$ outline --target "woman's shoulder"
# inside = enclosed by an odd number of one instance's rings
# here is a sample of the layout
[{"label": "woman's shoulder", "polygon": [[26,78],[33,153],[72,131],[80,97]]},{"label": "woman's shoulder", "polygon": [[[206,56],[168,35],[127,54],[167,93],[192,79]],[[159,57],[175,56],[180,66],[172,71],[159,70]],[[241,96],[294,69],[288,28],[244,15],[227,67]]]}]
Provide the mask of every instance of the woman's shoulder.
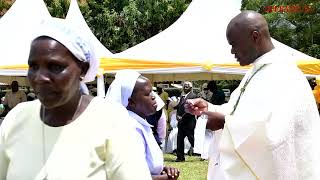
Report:
[{"label": "woman's shoulder", "polygon": [[40,106],[41,104],[39,100],[36,100],[32,101],[24,102],[20,103],[9,112],[4,119],[1,125],[1,128],[4,130],[9,130],[17,126],[21,126],[23,124],[30,122],[30,120],[34,119],[33,117],[38,114],[35,112],[39,111]]},{"label": "woman's shoulder", "polygon": [[28,111],[34,111],[40,108],[41,104],[39,100],[33,100],[35,101],[30,101],[22,102],[16,105],[9,113],[9,114],[12,113],[31,113]]},{"label": "woman's shoulder", "polygon": [[122,124],[122,125],[129,121],[130,119],[129,115],[126,109],[121,105],[115,102],[109,101],[106,100],[100,97],[94,97],[92,100],[88,109],[89,113],[93,115],[92,116],[96,117],[96,120],[101,119],[102,123],[115,125],[116,124]]},{"label": "woman's shoulder", "polygon": [[[98,108],[106,110],[110,110],[119,109],[123,111],[124,110],[126,110],[122,105],[116,102],[110,101],[112,100],[107,100],[101,97],[94,97],[92,100],[92,105],[97,107]],[[110,109],[107,109],[108,108]]]}]

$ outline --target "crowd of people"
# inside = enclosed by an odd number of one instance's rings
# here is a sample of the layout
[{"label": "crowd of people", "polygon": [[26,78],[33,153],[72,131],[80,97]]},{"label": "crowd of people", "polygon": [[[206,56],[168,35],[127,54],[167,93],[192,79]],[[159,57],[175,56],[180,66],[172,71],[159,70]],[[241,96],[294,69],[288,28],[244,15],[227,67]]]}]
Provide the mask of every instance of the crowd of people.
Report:
[{"label": "crowd of people", "polygon": [[[0,115],[1,118],[5,117],[8,112],[12,109],[18,104],[22,102],[29,101],[31,101],[35,99],[35,94],[31,92],[26,92],[22,90],[19,89],[19,85],[18,81],[12,81],[11,86],[10,84],[11,90],[7,92],[6,93],[2,98],[1,96],[0,102],[1,106]],[[0,120],[0,125],[2,121],[3,120]]]},{"label": "crowd of people", "polygon": [[[176,152],[176,162],[186,161],[186,154],[193,155],[200,152],[202,159],[209,159],[208,180],[293,179],[320,179],[320,173],[317,169],[320,164],[320,145],[317,141],[320,136],[320,120],[316,102],[306,78],[289,57],[273,47],[266,20],[262,15],[253,11],[243,11],[231,20],[226,30],[227,40],[231,46],[231,51],[241,66],[252,65],[251,69],[245,75],[237,89],[233,91],[228,102],[222,89],[213,81],[209,81],[202,85],[202,91],[198,94],[194,93],[192,81],[182,82],[182,91],[180,97],[172,97],[160,86],[154,91],[150,80],[134,70],[121,70],[116,73],[115,78],[108,88],[105,98],[90,96],[86,87],[86,83],[94,80],[98,70],[98,61],[91,45],[84,35],[66,21],[61,19],[53,19],[42,24],[32,41],[28,61],[29,68],[27,77],[34,92],[28,101],[25,93],[19,90],[17,81],[12,82],[11,91],[6,94],[3,103],[5,110],[5,117],[0,127],[0,180],[62,179],[160,180],[179,179],[181,172],[178,168],[165,166],[163,152]],[[288,83],[292,88],[284,94],[280,94],[275,87],[286,89]],[[282,79],[286,79],[285,85]]]}]

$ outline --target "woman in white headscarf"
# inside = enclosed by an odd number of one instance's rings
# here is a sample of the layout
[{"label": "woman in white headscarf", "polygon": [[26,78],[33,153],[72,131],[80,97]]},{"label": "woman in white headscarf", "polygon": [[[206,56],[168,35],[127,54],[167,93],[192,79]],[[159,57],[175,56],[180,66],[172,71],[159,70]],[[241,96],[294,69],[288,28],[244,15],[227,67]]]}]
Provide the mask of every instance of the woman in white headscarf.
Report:
[{"label": "woman in white headscarf", "polygon": [[129,114],[132,118],[132,124],[135,128],[140,140],[136,142],[139,145],[144,148],[145,158],[146,161],[153,179],[177,179],[179,176],[179,170],[175,168],[168,167],[164,167],[163,161],[163,156],[162,152],[155,139],[152,132],[151,125],[146,121],[146,117],[151,115],[164,106],[164,103],[158,95],[152,91],[152,86],[150,80],[145,77],[140,75],[138,72],[131,70],[121,70],[116,74],[115,79],[111,84],[106,95],[106,99],[109,100],[115,101],[119,103],[128,110]]},{"label": "woman in white headscarf", "polygon": [[83,38],[83,34],[75,30],[63,20],[54,19],[44,23],[32,41],[28,62],[29,66],[28,73],[28,79],[39,100],[19,104],[6,116],[0,130],[0,180],[20,180],[57,179],[61,180],[94,179],[132,180],[151,179],[147,165],[144,161],[142,149],[134,143],[136,141],[134,129],[122,125],[124,121],[130,121],[127,111],[122,107],[99,98],[83,94],[80,88],[80,83],[94,80],[97,70],[98,62],[89,43]]}]

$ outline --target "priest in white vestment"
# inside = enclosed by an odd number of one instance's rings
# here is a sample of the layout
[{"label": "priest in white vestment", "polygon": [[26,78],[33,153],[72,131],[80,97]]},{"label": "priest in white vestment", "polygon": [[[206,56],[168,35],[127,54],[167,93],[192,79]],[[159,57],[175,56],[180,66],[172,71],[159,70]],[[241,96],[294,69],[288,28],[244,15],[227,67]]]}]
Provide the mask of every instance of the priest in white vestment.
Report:
[{"label": "priest in white vestment", "polygon": [[232,47],[231,53],[235,55],[241,66],[252,64],[253,66],[244,77],[239,86],[232,94],[229,103],[221,106],[214,106],[201,99],[188,100],[185,106],[186,110],[196,115],[208,115],[207,128],[216,131],[213,133],[215,146],[219,151],[211,153],[208,174],[208,180],[249,180],[253,179],[272,180],[295,180],[320,179],[320,144],[319,140],[320,134],[320,120],[315,101],[310,87],[303,73],[298,69],[291,56],[275,49],[271,41],[267,23],[261,14],[251,11],[244,11],[231,20],[227,29],[227,40]]}]

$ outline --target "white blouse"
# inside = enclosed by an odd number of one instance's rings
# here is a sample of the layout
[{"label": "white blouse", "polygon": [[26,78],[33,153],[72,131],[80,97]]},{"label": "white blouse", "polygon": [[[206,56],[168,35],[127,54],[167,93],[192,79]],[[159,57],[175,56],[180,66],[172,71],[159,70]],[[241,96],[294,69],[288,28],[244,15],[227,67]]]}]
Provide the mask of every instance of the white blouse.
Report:
[{"label": "white blouse", "polygon": [[131,111],[128,111],[130,116],[135,120],[134,127],[135,125],[136,131],[139,135],[140,139],[140,145],[144,147],[145,151],[144,152],[146,161],[149,167],[149,169],[152,175],[160,175],[160,174],[163,169],[163,154],[159,146],[156,141],[151,128],[152,126],[144,119],[135,113]]}]

